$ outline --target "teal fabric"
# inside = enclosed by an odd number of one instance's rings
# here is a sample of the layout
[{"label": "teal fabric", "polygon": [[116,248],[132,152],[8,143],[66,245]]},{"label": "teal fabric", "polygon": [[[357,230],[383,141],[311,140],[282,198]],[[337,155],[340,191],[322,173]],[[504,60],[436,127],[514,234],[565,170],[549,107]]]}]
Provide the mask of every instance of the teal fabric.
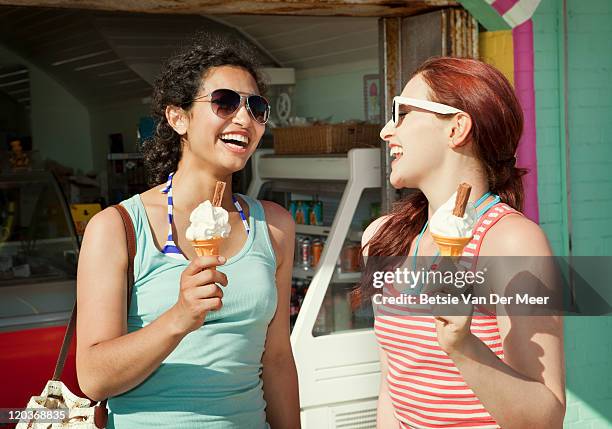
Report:
[{"label": "teal fabric", "polygon": [[[228,286],[224,289],[223,306],[220,311],[208,313],[203,327],[187,335],[156,371],[137,387],[121,395],[109,399],[109,428],[134,429],[155,427],[224,429],[235,428],[267,428],[261,376],[262,368],[261,362],[268,325],[276,311],[277,297],[275,278],[276,260],[269,236],[263,208],[259,201],[240,195],[248,203],[251,231],[242,250],[218,269],[228,276]],[[155,245],[144,207],[138,194],[122,203],[131,215],[136,232],[137,248],[134,267],[135,281],[128,317],[128,331],[135,331],[149,324],[175,304],[178,296],[180,275],[190,261],[172,258],[160,252]]]}]

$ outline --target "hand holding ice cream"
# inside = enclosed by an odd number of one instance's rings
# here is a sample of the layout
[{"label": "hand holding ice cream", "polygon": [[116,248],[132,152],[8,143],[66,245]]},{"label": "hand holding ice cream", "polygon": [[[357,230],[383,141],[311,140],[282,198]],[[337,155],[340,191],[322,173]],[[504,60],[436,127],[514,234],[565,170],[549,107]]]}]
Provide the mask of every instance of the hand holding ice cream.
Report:
[{"label": "hand holding ice cream", "polygon": [[[222,306],[223,293],[220,286],[227,286],[227,277],[221,272],[216,270],[216,266],[225,263],[225,258],[219,257],[219,249],[222,242],[230,234],[229,216],[227,211],[220,207],[225,186],[225,182],[217,182],[214,195],[213,201],[207,200],[194,209],[190,215],[191,224],[186,231],[186,238],[192,243],[197,256],[217,256],[217,258],[194,259],[183,272],[180,279],[180,290],[177,302],[171,309],[175,325],[183,332],[188,333],[202,327],[206,316],[208,312],[219,310]],[[200,275],[205,271],[210,271],[205,281]]]}]

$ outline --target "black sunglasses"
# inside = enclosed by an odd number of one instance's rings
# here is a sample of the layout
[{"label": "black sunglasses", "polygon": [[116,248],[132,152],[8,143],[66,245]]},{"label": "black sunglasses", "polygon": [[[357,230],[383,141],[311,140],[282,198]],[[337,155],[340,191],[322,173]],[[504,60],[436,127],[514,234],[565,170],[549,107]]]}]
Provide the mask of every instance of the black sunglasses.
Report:
[{"label": "black sunglasses", "polygon": [[[255,121],[261,124],[266,124],[269,118],[270,112],[270,105],[267,99],[259,95],[252,94],[244,95],[230,89],[217,89],[206,95],[195,98],[192,102],[205,101],[209,101],[213,112],[218,116],[225,119],[233,115],[241,106],[244,100],[246,100],[246,107],[248,112]],[[210,100],[203,100],[209,96]]]}]

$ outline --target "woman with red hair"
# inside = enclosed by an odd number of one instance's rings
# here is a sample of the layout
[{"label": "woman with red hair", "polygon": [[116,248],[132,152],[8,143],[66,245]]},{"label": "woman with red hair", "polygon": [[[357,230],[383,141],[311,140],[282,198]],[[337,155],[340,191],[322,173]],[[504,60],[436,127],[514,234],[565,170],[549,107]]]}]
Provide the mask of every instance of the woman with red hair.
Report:
[{"label": "woman with red hair", "polygon": [[[381,131],[381,138],[387,142],[394,157],[390,181],[395,188],[417,188],[416,192],[397,204],[391,213],[376,220],[365,231],[363,241],[364,256],[377,257],[401,256],[408,264],[414,260],[413,269],[436,269],[434,260],[439,251],[431,235],[428,224],[433,213],[448,200],[461,182],[472,185],[470,200],[478,215],[472,240],[464,250],[463,257],[510,256],[551,256],[551,250],[543,231],[520,213],[523,201],[522,169],[515,167],[515,155],[523,128],[522,112],[511,85],[498,70],[480,61],[454,58],[432,58],[423,64],[394,101],[393,118]],[[375,332],[380,348],[382,376],[378,408],[378,428],[440,428],[445,427],[478,428],[561,428],[565,411],[565,392],[562,321],[560,316],[527,317],[510,314],[505,306],[486,303],[460,315],[435,315],[401,316],[376,310]],[[363,282],[362,297],[373,295],[372,285]],[[487,282],[487,287],[505,287],[507,282]],[[426,267],[416,261],[428,260]],[[494,289],[486,292],[504,293]]]}]

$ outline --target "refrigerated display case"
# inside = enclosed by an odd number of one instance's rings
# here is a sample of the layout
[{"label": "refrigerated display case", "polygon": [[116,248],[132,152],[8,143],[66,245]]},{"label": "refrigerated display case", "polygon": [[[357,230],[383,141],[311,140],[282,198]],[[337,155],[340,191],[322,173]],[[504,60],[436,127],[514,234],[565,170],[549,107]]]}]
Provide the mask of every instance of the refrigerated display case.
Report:
[{"label": "refrigerated display case", "polygon": [[[352,308],[349,295],[359,281],[360,240],[363,229],[379,212],[381,176],[379,149],[353,149],[342,155],[275,156],[270,150],[258,150],[253,157],[253,178],[248,193],[251,197],[275,200],[296,213],[298,203],[304,206],[309,199],[322,204],[323,214],[317,223],[308,216],[298,215],[298,221],[323,224],[296,224],[297,243],[292,293],[300,298],[297,303],[292,299],[292,312],[294,316],[291,338],[299,379],[302,428],[376,428],[376,407],[380,378],[379,356],[373,330],[373,315],[371,311]],[[312,246],[309,252],[301,237],[306,237],[311,241],[317,239],[325,242],[317,264],[312,263]]]},{"label": "refrigerated display case", "polygon": [[[54,176],[47,171],[0,174],[0,377],[8,388],[0,390],[0,403],[4,407],[23,407],[31,395],[41,391],[52,374],[68,320],[75,300],[76,272],[79,244],[69,207]],[[80,394],[76,379],[73,343],[62,379],[74,393]]]}]

